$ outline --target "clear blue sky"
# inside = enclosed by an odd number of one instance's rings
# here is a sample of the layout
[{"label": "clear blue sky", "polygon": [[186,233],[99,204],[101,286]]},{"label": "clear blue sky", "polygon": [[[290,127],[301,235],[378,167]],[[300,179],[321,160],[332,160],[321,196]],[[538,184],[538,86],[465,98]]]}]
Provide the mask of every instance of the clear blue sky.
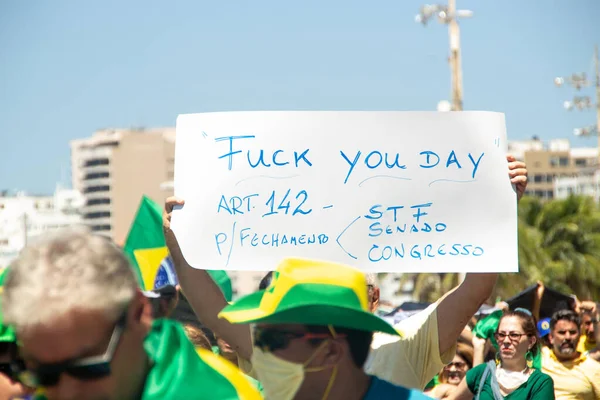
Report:
[{"label": "clear blue sky", "polygon": [[[438,101],[449,98],[448,29],[435,21],[426,28],[413,21],[422,1],[406,0],[203,1],[107,0],[99,2],[69,0],[36,1],[2,0],[0,4],[0,130],[2,141],[0,164],[0,189],[20,189],[38,193],[51,193],[57,181],[69,182],[69,140],[87,136],[102,127],[173,126],[179,113],[231,110],[321,110],[434,110]],[[475,17],[461,22],[465,108],[506,112],[510,139],[571,137],[573,128],[595,122],[593,112],[564,112],[561,104],[575,93],[571,90],[554,88],[553,77],[580,71],[590,72],[594,43],[600,43],[599,0],[516,0],[492,1],[458,0],[458,7],[474,10]],[[596,139],[576,140],[575,145],[596,145]]]}]

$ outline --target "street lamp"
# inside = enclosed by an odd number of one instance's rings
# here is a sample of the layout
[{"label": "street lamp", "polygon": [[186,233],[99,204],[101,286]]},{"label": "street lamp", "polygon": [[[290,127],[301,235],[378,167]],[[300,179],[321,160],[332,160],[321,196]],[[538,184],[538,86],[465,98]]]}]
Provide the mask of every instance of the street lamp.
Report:
[{"label": "street lamp", "polygon": [[[594,54],[595,76],[594,86],[596,87],[596,100],[595,105],[590,96],[585,95],[581,96],[574,96],[572,100],[563,102],[564,107],[568,112],[575,109],[579,111],[588,110],[596,107],[596,125],[592,125],[574,129],[574,135],[580,137],[586,137],[598,135],[600,147],[600,70],[598,50],[598,46],[596,44]],[[574,73],[568,77],[555,77],[554,82],[555,86],[559,88],[566,84],[578,91],[584,88],[592,86],[592,80],[588,79],[586,73]]]},{"label": "street lamp", "polygon": [[450,51],[451,51],[450,58],[452,94],[451,111],[459,111],[463,109],[462,98],[462,77],[460,47],[460,35],[458,22],[458,18],[468,18],[473,16],[473,12],[469,10],[456,10],[456,0],[448,0],[448,5],[431,5],[427,4],[422,6],[419,13],[415,18],[415,21],[426,26],[428,22],[431,18],[436,17],[440,23],[447,24],[449,27]]}]

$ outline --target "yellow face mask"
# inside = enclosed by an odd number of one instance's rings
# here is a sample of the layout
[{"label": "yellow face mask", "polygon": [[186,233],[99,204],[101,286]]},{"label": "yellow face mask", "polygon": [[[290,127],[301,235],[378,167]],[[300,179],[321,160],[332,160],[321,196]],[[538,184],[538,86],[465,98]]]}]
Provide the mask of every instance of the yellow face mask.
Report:
[{"label": "yellow face mask", "polygon": [[[263,387],[265,400],[293,400],[301,386],[306,372],[318,372],[329,368],[329,366],[308,368],[306,367],[327,343],[325,340],[304,364],[299,364],[284,360],[274,355],[270,352],[266,352],[254,346],[251,362],[256,372],[257,376]],[[333,385],[337,372],[337,364],[334,369],[322,399],[326,400]]]}]

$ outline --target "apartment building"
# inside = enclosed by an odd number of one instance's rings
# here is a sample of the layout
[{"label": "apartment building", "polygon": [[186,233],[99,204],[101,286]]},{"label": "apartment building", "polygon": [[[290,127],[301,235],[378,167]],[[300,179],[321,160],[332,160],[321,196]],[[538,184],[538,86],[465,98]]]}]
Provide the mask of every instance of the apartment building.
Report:
[{"label": "apartment building", "polygon": [[597,203],[600,202],[600,170],[597,166],[582,169],[576,177],[565,177],[557,178],[555,182],[554,195],[556,199],[564,199],[571,195],[580,195],[593,197]]},{"label": "apartment building", "polygon": [[11,193],[7,192],[0,194],[0,269],[8,266],[12,260],[16,258],[21,250],[29,241],[44,233],[69,226],[78,224],[82,221],[78,211],[84,201],[78,191],[62,189],[58,187],[53,196],[36,196],[28,195],[22,192]]},{"label": "apartment building", "polygon": [[531,140],[509,142],[508,149],[515,157],[524,161],[527,165],[529,176],[529,181],[526,194],[548,200],[556,197],[556,180],[575,179],[598,165],[598,149],[590,147],[580,148],[572,148],[568,139],[560,139],[552,140],[546,145],[537,138]]},{"label": "apartment building", "polygon": [[71,141],[72,187],[83,194],[85,200],[82,210],[83,222],[96,232],[108,236],[118,244],[123,244],[125,240],[142,196],[145,195],[162,204],[166,197],[172,195],[172,189],[161,187],[164,182],[173,180],[174,170],[175,128],[141,129],[106,129],[95,132],[91,137]]}]

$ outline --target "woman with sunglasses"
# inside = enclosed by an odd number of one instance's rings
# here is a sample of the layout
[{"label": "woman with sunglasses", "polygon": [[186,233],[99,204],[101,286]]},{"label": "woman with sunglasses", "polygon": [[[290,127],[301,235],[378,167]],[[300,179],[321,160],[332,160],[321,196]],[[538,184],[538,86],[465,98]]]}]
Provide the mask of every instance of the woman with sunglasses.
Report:
[{"label": "woman with sunglasses", "polygon": [[531,314],[527,310],[519,309],[504,314],[494,335],[499,346],[499,351],[495,360],[479,365],[467,372],[466,376],[449,399],[456,400],[465,400],[469,399],[484,400],[499,400],[503,399],[518,400],[550,400],[555,399],[553,381],[551,377],[532,367],[533,356],[540,351],[535,322]]},{"label": "woman with sunglasses", "polygon": [[472,368],[473,358],[473,347],[463,343],[458,343],[455,356],[449,364],[445,365],[439,374],[438,377],[439,384],[430,390],[424,393],[432,397],[435,399],[447,399],[456,389],[465,376],[467,371]]}]

